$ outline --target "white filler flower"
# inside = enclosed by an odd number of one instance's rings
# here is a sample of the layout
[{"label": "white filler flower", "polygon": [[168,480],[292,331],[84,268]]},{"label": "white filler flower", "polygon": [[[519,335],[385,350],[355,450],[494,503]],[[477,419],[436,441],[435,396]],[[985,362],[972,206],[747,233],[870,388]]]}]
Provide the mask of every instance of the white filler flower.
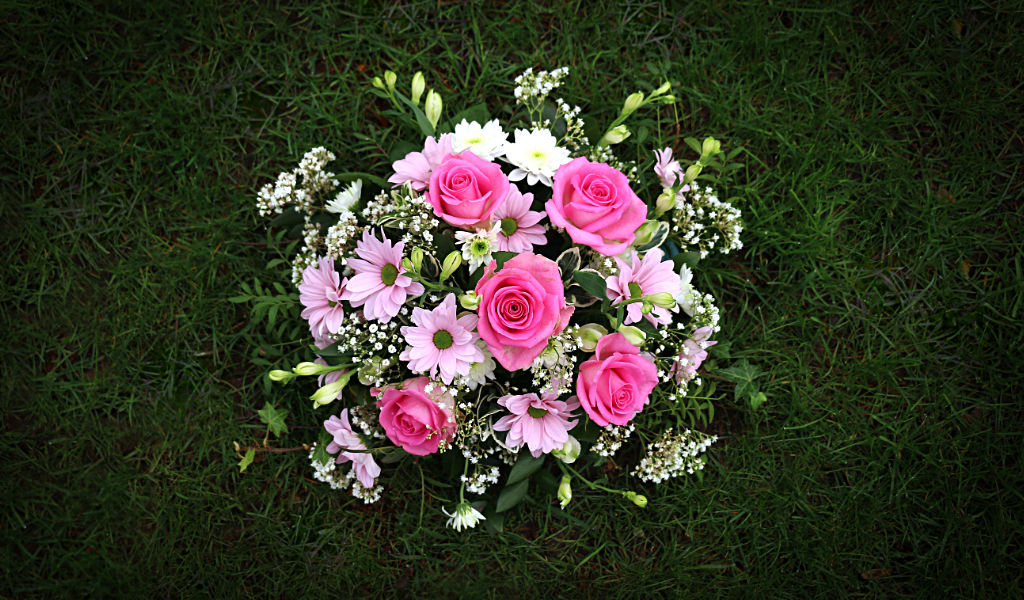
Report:
[{"label": "white filler flower", "polygon": [[452,143],[452,150],[457,153],[468,150],[484,160],[492,161],[504,153],[508,135],[501,128],[498,120],[491,120],[482,126],[477,122],[468,122],[464,119],[455,128]]},{"label": "white filler flower", "polygon": [[526,178],[528,185],[535,185],[538,181],[549,187],[552,185],[552,178],[560,166],[570,161],[570,150],[558,147],[556,138],[546,129],[540,129],[533,131],[518,129],[514,132],[515,142],[505,146],[505,159],[516,167],[509,175],[509,180],[518,181]]},{"label": "white filler flower", "polygon": [[463,501],[456,506],[454,513],[449,513],[446,509],[442,508],[443,513],[450,517],[447,522],[447,526],[452,527],[457,531],[461,532],[464,528],[474,528],[479,521],[485,520],[484,516],[467,502]]},{"label": "white filler flower", "polygon": [[325,207],[328,212],[339,214],[347,212],[357,203],[360,197],[362,188],[362,180],[358,179],[343,190],[331,201],[327,203]]}]

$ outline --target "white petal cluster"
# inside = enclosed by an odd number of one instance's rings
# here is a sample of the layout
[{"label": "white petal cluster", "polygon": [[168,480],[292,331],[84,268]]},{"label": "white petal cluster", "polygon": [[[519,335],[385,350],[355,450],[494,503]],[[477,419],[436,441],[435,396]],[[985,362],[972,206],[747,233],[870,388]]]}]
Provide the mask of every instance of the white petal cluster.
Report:
[{"label": "white petal cluster", "polygon": [[525,178],[529,185],[535,185],[539,182],[549,187],[552,185],[552,178],[559,167],[571,160],[570,150],[558,146],[557,140],[548,129],[540,129],[533,131],[518,129],[514,132],[515,141],[507,146],[505,152],[505,159],[516,167],[509,175],[510,181],[519,181]]},{"label": "white petal cluster", "polygon": [[447,526],[451,527],[460,532],[466,528],[472,528],[476,526],[478,522],[485,520],[485,517],[468,503],[464,501],[457,505],[453,513],[449,513],[446,509],[441,508],[445,515],[450,517],[447,522]]},{"label": "white petal cluster", "polygon": [[336,197],[325,205],[326,211],[339,214],[349,213],[351,209],[358,201],[360,197],[362,189],[362,180],[358,179],[338,193]]},{"label": "white petal cluster", "polygon": [[682,434],[674,434],[670,427],[653,443],[648,452],[633,472],[643,481],[658,483],[685,473],[691,474],[704,468],[705,461],[702,455],[717,440],[717,436],[710,436],[687,429]]},{"label": "white petal cluster", "polygon": [[477,121],[469,122],[464,119],[456,125],[452,141],[452,148],[455,153],[459,153],[468,150],[477,156],[485,160],[491,161],[505,153],[508,134],[502,130],[498,120],[492,120],[481,126]]}]

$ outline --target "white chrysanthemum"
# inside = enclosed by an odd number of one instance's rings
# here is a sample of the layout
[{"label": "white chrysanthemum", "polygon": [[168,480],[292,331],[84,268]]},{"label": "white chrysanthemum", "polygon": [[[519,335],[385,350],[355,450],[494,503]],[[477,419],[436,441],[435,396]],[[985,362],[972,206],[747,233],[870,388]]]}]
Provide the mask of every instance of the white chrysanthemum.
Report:
[{"label": "white chrysanthemum", "polygon": [[360,197],[362,189],[362,180],[358,179],[340,192],[334,199],[327,203],[325,207],[328,212],[339,214],[349,212],[353,206],[357,203]]},{"label": "white chrysanthemum", "polygon": [[475,232],[456,232],[455,237],[462,246],[462,255],[464,260],[468,262],[470,273],[478,268],[489,263],[492,259],[492,252],[497,249],[498,235],[501,227],[500,223],[496,223],[490,230],[479,229]]},{"label": "white chrysanthemum", "polygon": [[456,125],[452,141],[452,150],[457,153],[469,150],[482,159],[491,161],[504,153],[508,135],[501,127],[498,120],[491,120],[482,126],[477,122],[469,122],[464,118],[460,124]]},{"label": "white chrysanthemum", "polygon": [[559,167],[571,160],[569,150],[558,146],[556,139],[547,128],[533,131],[518,129],[514,132],[515,142],[507,145],[505,149],[505,159],[516,167],[509,175],[510,181],[518,181],[526,178],[528,185],[535,185],[538,181],[549,187],[552,185],[552,178]]},{"label": "white chrysanthemum", "polygon": [[446,524],[460,532],[465,528],[472,528],[476,526],[479,521],[485,520],[484,516],[467,502],[463,501],[456,506],[454,513],[449,513],[446,509],[442,508],[443,513],[450,517]]},{"label": "white chrysanthemum", "polygon": [[496,363],[483,340],[477,340],[476,344],[481,350],[484,356],[484,360],[480,362],[472,364],[469,374],[465,380],[470,390],[474,390],[481,385],[486,385],[488,379],[495,379],[494,372],[496,368]]}]

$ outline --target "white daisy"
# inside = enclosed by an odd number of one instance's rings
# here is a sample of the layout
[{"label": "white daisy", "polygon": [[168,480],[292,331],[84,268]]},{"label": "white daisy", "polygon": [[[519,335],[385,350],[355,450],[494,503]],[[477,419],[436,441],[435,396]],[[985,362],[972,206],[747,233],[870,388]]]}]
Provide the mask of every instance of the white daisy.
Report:
[{"label": "white daisy", "polygon": [[526,178],[528,185],[535,185],[538,181],[549,187],[552,185],[552,178],[560,166],[570,161],[570,150],[558,147],[556,138],[546,129],[540,129],[532,131],[517,129],[514,134],[515,142],[507,145],[505,149],[505,159],[516,167],[509,175],[510,181],[518,181]]},{"label": "white daisy", "polygon": [[451,147],[456,154],[468,150],[484,160],[492,161],[504,153],[508,135],[501,128],[498,120],[491,120],[482,126],[477,122],[468,122],[464,119],[455,128]]},{"label": "white daisy", "polygon": [[470,272],[474,271],[481,266],[489,263],[492,259],[492,251],[498,250],[498,235],[501,230],[500,222],[494,224],[489,230],[479,229],[474,232],[456,232],[455,237],[462,246],[462,258],[468,262]]},{"label": "white daisy", "polygon": [[360,197],[362,188],[362,180],[358,179],[340,192],[334,199],[327,203],[325,207],[328,212],[339,214],[347,212],[357,203]]}]

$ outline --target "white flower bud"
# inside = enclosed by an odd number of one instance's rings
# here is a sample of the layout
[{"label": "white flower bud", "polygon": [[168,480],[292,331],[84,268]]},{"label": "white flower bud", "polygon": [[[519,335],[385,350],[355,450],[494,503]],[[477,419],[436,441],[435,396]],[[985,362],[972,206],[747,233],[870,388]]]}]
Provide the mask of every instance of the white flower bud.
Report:
[{"label": "white flower bud", "polygon": [[384,74],[384,81],[386,85],[389,92],[393,92],[397,81],[397,76],[393,71],[387,70]]},{"label": "white flower bud", "polygon": [[721,146],[720,142],[710,137],[703,139],[701,151],[702,158],[712,156],[720,153]]},{"label": "white flower bud", "polygon": [[441,96],[431,89],[427,94],[424,105],[424,111],[426,116],[432,127],[436,128],[442,112],[443,106]]},{"label": "white flower bud", "polygon": [[623,325],[618,328],[618,333],[622,334],[630,344],[638,347],[642,345],[646,339],[646,335],[643,331],[636,327],[628,325]]},{"label": "white flower bud", "polygon": [[631,114],[637,110],[642,104],[644,100],[644,94],[640,92],[636,92],[627,97],[624,103],[621,113],[622,116]]},{"label": "white flower bud", "polygon": [[425,88],[425,79],[421,71],[417,71],[412,79],[410,98],[414,105],[418,105],[422,94]]},{"label": "white flower bud", "polygon": [[659,217],[674,208],[676,203],[676,195],[671,188],[665,188],[660,196],[656,199],[656,216]]},{"label": "white flower bud", "polygon": [[481,302],[481,297],[473,291],[471,290],[460,296],[459,297],[459,302],[461,306],[467,310],[476,310]]},{"label": "white flower bud", "polygon": [[675,306],[676,301],[673,295],[667,292],[661,292],[649,295],[644,298],[644,299],[654,305],[663,308],[671,308]]},{"label": "white flower bud", "polygon": [[659,95],[663,94],[669,90],[672,84],[668,81],[665,81],[660,87],[656,89],[653,95]]},{"label": "white flower bud", "polygon": [[569,504],[572,498],[571,481],[571,477],[568,475],[563,475],[557,493],[557,497],[560,502],[560,507],[563,509]]},{"label": "white flower bud", "polygon": [[280,370],[273,370],[269,372],[268,376],[271,381],[280,382],[286,383],[292,380],[295,376],[294,374],[288,371]]},{"label": "white flower bud", "polygon": [[462,263],[462,255],[457,251],[452,251],[445,259],[442,266],[442,270],[439,279],[442,282],[454,273]]},{"label": "white flower bud", "polygon": [[580,454],[581,450],[581,444],[576,438],[571,435],[569,435],[567,442],[559,449],[552,451],[552,454],[561,461],[567,464],[571,464],[576,461]]},{"label": "white flower bud", "polygon": [[308,376],[317,375],[323,372],[325,368],[321,365],[311,362],[301,362],[293,368],[293,373],[300,376]]},{"label": "white flower bud", "polygon": [[624,124],[621,124],[607,131],[597,145],[602,147],[617,144],[621,142],[630,136],[630,132]]},{"label": "white flower bud", "polygon": [[582,340],[581,349],[586,352],[592,352],[596,349],[596,345],[602,337],[608,334],[607,329],[600,325],[595,323],[589,323],[580,327],[578,331],[578,337]]}]

